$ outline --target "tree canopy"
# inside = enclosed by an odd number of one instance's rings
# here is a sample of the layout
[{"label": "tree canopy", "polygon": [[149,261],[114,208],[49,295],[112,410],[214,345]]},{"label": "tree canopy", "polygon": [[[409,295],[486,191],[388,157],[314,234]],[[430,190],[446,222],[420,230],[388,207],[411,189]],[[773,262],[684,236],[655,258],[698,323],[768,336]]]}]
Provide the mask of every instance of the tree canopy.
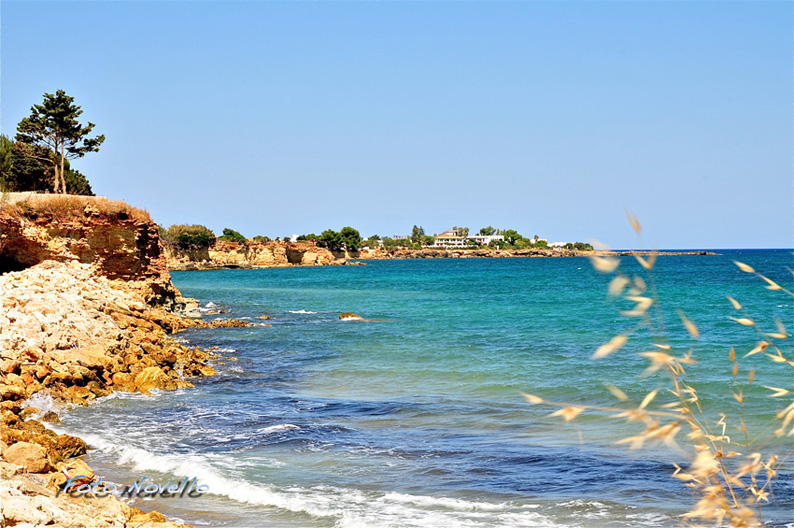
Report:
[{"label": "tree canopy", "polygon": [[229,228],[224,228],[222,236],[218,237],[218,240],[222,240],[226,241],[239,243],[243,244],[247,244],[248,241],[245,236],[238,232]]},{"label": "tree canopy", "polygon": [[78,118],[83,112],[80,106],[74,105],[74,98],[68,95],[62,90],[58,90],[55,95],[45,93],[43,104],[31,106],[31,115],[21,120],[17,127],[16,146],[20,155],[37,162],[52,171],[52,191],[64,193],[68,191],[66,174],[67,168],[67,161],[82,157],[87,153],[98,151],[105,138],[104,134],[89,138],[96,124],[89,122],[85,127],[79,123]]},{"label": "tree canopy", "polygon": [[317,244],[321,247],[325,247],[333,251],[340,251],[344,249],[351,251],[356,251],[362,246],[362,240],[359,231],[349,226],[346,226],[339,232],[329,229],[323,231],[317,239]]},{"label": "tree canopy", "polygon": [[425,234],[423,227],[415,225],[412,227],[411,241],[415,243],[420,243]]},{"label": "tree canopy", "polygon": [[[25,156],[18,145],[5,135],[0,135],[0,191],[16,192],[31,191],[52,191],[52,168],[44,165],[37,159]],[[78,171],[71,168],[68,160],[64,164],[65,170],[64,176],[67,193],[81,195],[94,196],[93,190],[86,177]],[[41,148],[42,155],[46,155],[46,150]]]}]

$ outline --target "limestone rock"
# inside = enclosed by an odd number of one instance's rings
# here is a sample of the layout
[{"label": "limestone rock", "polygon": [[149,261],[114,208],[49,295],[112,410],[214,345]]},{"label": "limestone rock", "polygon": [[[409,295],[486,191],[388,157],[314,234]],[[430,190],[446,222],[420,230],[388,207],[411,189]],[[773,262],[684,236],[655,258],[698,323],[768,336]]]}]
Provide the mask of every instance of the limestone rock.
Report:
[{"label": "limestone rock", "polygon": [[250,322],[233,319],[217,319],[211,322],[211,328],[227,328],[246,327],[250,327],[254,325]]},{"label": "limestone rock", "polygon": [[166,375],[160,367],[154,366],[144,368],[141,372],[137,374],[134,380],[134,384],[137,390],[141,392],[147,392],[152,389],[171,389],[176,388],[173,378]]},{"label": "limestone rock", "polygon": [[39,506],[39,501],[32,500],[26,497],[10,497],[4,499],[0,507],[2,511],[2,515],[5,521],[4,525],[12,526],[27,523],[34,526],[43,526],[53,522],[53,515],[51,511],[46,511],[34,506]]},{"label": "limestone rock", "polygon": [[3,455],[6,461],[24,468],[26,472],[35,473],[39,473],[47,471],[52,468],[45,449],[40,445],[27,442],[18,442],[8,448]]},{"label": "limestone rock", "polygon": [[11,478],[13,476],[23,472],[25,468],[19,465],[4,461],[0,461],[0,478],[5,479]]},{"label": "limestone rock", "polygon": [[66,462],[59,464],[59,469],[71,478],[83,475],[89,480],[93,479],[94,473],[92,469],[81,459],[73,459]]}]

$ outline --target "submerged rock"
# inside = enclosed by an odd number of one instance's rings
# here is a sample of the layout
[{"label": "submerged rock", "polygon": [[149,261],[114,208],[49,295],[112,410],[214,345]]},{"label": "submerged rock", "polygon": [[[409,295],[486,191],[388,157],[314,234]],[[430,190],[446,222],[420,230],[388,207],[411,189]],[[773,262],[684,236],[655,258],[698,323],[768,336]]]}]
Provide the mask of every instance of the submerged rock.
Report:
[{"label": "submerged rock", "polygon": [[233,319],[216,319],[209,324],[213,328],[228,328],[245,327],[249,327],[253,326],[253,323],[245,321]]},{"label": "submerged rock", "polygon": [[362,320],[364,319],[360,316],[354,313],[350,312],[345,312],[347,313],[341,313],[339,316],[339,320]]},{"label": "submerged rock", "polygon": [[49,411],[45,413],[41,419],[42,421],[56,423],[61,421],[58,415],[58,414],[53,411]]}]

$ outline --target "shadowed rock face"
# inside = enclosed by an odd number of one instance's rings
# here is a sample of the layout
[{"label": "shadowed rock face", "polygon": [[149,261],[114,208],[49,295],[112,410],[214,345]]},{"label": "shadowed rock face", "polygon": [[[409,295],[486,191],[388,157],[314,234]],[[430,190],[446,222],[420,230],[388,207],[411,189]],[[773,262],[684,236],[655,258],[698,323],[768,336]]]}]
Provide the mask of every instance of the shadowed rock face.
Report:
[{"label": "shadowed rock face", "polygon": [[157,225],[152,221],[131,218],[125,215],[110,216],[99,214],[89,205],[82,209],[60,218],[47,215],[24,215],[9,209],[0,212],[0,273],[23,270],[47,260],[62,262],[76,261],[94,266],[98,273],[122,285],[123,289],[139,293],[149,305],[160,305],[173,309],[179,302],[179,293],[171,282],[160,240]]},{"label": "shadowed rock face", "polygon": [[224,241],[218,241],[214,246],[199,253],[193,250],[181,250],[173,248],[165,248],[169,270],[184,270],[230,268],[282,267],[296,265],[318,265],[343,264],[346,256],[344,253],[334,253],[325,248],[321,248],[309,242],[272,242],[264,243],[250,242],[246,244]]}]

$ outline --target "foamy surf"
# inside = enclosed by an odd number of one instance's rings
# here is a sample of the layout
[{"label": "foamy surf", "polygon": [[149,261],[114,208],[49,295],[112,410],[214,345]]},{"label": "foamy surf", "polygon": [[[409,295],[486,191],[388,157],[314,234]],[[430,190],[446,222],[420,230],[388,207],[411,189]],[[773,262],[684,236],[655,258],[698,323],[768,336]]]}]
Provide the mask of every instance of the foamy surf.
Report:
[{"label": "foamy surf", "polygon": [[[374,492],[328,486],[278,488],[264,483],[254,483],[236,476],[224,474],[224,470],[214,466],[210,458],[201,455],[157,454],[134,446],[116,443],[100,435],[80,433],[82,437],[91,447],[116,458],[118,462],[144,474],[151,472],[170,475],[176,478],[197,477],[198,481],[209,486],[208,493],[242,503],[278,509],[327,519],[340,528],[385,527],[389,526],[414,527],[454,526],[459,527],[553,527],[558,526],[540,513],[529,511],[536,506],[507,503],[491,503],[443,497],[434,497],[391,492]],[[292,424],[279,424],[261,430],[274,432],[299,428]],[[56,426],[52,429],[59,433],[61,428]],[[250,526],[259,526],[253,520]],[[263,475],[268,467],[262,467]]]},{"label": "foamy surf", "polygon": [[314,311],[309,311],[301,309],[302,310],[290,310],[289,313],[296,314],[314,314],[318,313]]},{"label": "foamy surf", "polygon": [[300,429],[300,427],[296,425],[292,424],[281,424],[279,425],[271,426],[260,429],[258,432],[264,435],[269,435],[274,433]]}]

